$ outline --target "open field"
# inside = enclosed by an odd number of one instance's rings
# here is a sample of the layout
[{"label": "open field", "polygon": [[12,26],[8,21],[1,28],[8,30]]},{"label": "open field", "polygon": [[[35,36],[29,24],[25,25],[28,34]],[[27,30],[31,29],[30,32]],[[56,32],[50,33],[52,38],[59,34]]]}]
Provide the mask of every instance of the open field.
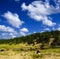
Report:
[{"label": "open field", "polygon": [[[55,49],[52,48],[48,49],[44,49],[40,50],[40,53],[38,54],[35,52],[38,50],[38,46],[35,46],[23,44],[19,44],[13,45],[15,44],[10,45],[6,44],[0,44],[0,59],[60,59],[60,48],[53,48]],[[36,48],[37,48],[37,49],[36,50]]]}]

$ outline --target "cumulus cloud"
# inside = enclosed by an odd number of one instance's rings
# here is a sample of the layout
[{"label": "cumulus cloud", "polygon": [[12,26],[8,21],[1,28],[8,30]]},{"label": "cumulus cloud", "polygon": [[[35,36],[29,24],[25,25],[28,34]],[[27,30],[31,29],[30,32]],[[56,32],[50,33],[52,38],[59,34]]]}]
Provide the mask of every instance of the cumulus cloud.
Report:
[{"label": "cumulus cloud", "polygon": [[59,27],[56,29],[60,31],[60,27]]},{"label": "cumulus cloud", "polygon": [[39,33],[43,33],[45,31],[42,31]]},{"label": "cumulus cloud", "polygon": [[20,31],[24,32],[28,32],[30,31],[26,28],[22,28],[21,30],[20,28]]},{"label": "cumulus cloud", "polygon": [[49,26],[53,26],[57,24],[53,22],[46,16],[42,19],[45,19],[41,22],[44,24]]},{"label": "cumulus cloud", "polygon": [[49,31],[49,28],[45,28],[44,30]]},{"label": "cumulus cloud", "polygon": [[4,13],[3,17],[5,17],[9,23],[13,26],[17,28],[19,28],[24,22],[19,19],[19,15],[15,13],[13,13],[9,11],[6,13]]},{"label": "cumulus cloud", "polygon": [[35,30],[33,33],[37,33]]},{"label": "cumulus cloud", "polygon": [[13,28],[5,26],[6,25],[0,25],[0,30],[1,34],[0,32],[0,38],[5,39],[7,39],[17,37],[17,33],[18,34]]},{"label": "cumulus cloud", "polygon": [[29,16],[37,21],[42,21],[42,22],[44,25],[53,26],[57,24],[50,19],[52,17],[48,16],[52,14],[59,13],[60,11],[60,6],[58,2],[57,4],[57,1],[58,0],[54,1],[56,4],[56,6],[50,5],[49,1],[51,0],[45,0],[45,2],[39,1],[34,1],[30,4],[28,6],[24,3],[21,5],[23,6],[21,6],[23,11],[26,11],[27,9],[28,13]]},{"label": "cumulus cloud", "polygon": [[15,30],[13,28],[4,26],[5,25],[0,25],[0,31],[9,32],[15,32]]},{"label": "cumulus cloud", "polygon": [[9,33],[8,35],[12,38],[18,37],[13,33]]},{"label": "cumulus cloud", "polygon": [[25,36],[27,32],[28,32],[30,31],[26,28],[22,28],[21,30],[20,28],[20,34],[23,36]]},{"label": "cumulus cloud", "polygon": [[24,32],[20,32],[21,37],[22,36],[25,36],[27,34]]},{"label": "cumulus cloud", "polygon": [[5,39],[15,38],[16,36],[12,33],[2,33],[0,37],[0,38]]},{"label": "cumulus cloud", "polygon": [[49,28],[45,28],[41,31],[40,32],[42,33],[46,31],[50,31],[50,29]]},{"label": "cumulus cloud", "polygon": [[0,25],[0,30],[1,34],[0,32],[0,38],[4,39],[8,39],[18,37],[28,35],[26,34],[30,31],[26,28],[22,28],[18,29],[18,30],[17,32],[14,28],[5,26],[6,25]]}]

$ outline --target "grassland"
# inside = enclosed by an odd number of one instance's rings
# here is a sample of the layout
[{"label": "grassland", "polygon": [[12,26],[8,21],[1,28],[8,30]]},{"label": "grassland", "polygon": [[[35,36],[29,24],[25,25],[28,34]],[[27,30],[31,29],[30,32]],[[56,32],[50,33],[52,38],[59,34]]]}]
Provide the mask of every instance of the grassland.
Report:
[{"label": "grassland", "polygon": [[[33,46],[34,45],[29,45],[21,43],[22,44],[11,44],[13,45],[5,44],[0,44],[0,59],[60,59],[60,48],[54,48],[44,49],[40,49],[39,48],[39,44],[37,44]],[[40,53],[38,55],[36,52],[38,49],[40,50]]]}]

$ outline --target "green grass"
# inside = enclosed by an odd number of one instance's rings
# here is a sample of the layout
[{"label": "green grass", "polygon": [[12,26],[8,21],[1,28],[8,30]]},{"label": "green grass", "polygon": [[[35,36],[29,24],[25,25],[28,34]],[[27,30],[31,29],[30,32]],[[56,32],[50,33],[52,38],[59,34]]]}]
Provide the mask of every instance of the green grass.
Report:
[{"label": "green grass", "polygon": [[[36,51],[39,49],[35,49],[39,47],[39,46],[34,45],[36,46],[31,45],[27,45],[22,43],[20,44],[15,44],[17,45],[11,44],[13,45],[4,44],[0,44],[0,56],[2,55],[2,57],[5,56],[14,56],[14,57],[18,54],[23,57],[27,58],[28,57],[30,57],[30,59],[43,59],[41,58],[45,59],[47,56],[47,59],[49,59],[49,57],[49,56],[53,57],[51,58],[50,59],[54,58],[52,59],[58,59],[58,56],[60,59],[60,48],[54,48],[44,49],[40,49],[40,54],[36,54]],[[5,51],[1,51],[3,49]],[[8,58],[9,58],[10,57],[8,57]],[[19,56],[19,58],[20,58],[20,57]],[[4,59],[5,58],[3,58],[3,59]],[[14,59],[14,58],[13,57],[13,59]],[[23,58],[23,59],[24,59],[25,58]]]}]

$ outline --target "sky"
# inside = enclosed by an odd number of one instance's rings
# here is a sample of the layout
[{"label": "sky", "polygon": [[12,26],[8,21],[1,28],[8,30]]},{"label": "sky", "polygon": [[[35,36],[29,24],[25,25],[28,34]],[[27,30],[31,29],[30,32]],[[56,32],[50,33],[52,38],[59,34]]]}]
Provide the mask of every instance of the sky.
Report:
[{"label": "sky", "polygon": [[17,37],[24,36],[34,33],[40,32],[41,33],[42,32],[54,30],[59,30],[60,32],[60,0],[0,0],[0,39],[8,39]]}]

